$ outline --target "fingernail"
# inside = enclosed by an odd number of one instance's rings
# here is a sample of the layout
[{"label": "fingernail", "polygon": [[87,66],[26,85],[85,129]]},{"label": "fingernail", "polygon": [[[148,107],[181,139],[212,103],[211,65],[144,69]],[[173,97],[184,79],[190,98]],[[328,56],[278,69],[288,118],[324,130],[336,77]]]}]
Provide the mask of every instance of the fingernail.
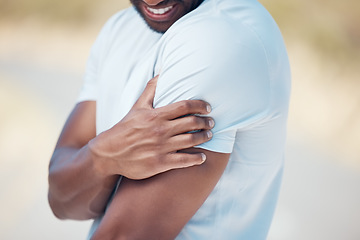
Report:
[{"label": "fingernail", "polygon": [[206,159],[206,155],[203,153],[201,153],[202,161],[203,163]]},{"label": "fingernail", "polygon": [[212,110],[210,105],[208,104],[206,107],[207,112],[210,113],[211,111]]},{"label": "fingernail", "polygon": [[213,135],[211,131],[207,131],[207,137],[210,139],[212,136]]},{"label": "fingernail", "polygon": [[212,128],[213,128],[215,124],[214,120],[212,119],[211,118],[208,122],[208,123],[211,129]]}]

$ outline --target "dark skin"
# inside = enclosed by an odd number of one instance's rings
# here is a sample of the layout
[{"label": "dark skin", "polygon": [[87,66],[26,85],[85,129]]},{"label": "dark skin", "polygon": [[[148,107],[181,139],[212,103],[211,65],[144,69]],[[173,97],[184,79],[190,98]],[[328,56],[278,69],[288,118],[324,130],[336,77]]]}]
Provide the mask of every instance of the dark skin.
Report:
[{"label": "dark skin", "polygon": [[[157,111],[156,120],[148,129],[143,129],[144,133],[149,132],[148,139],[141,137],[138,144],[144,142],[156,145],[161,143],[164,147],[154,151],[145,151],[141,148],[137,148],[136,156],[141,156],[149,154],[149,158],[144,157],[134,161],[133,165],[118,165],[119,173],[115,175],[113,156],[107,149],[108,144],[102,144],[105,137],[113,131],[121,130],[122,120],[117,127],[110,129],[100,138],[95,137],[95,102],[84,102],[77,105],[68,120],[60,137],[50,164],[49,177],[49,200],[51,208],[56,216],[63,219],[88,219],[97,217],[103,213],[111,193],[120,174],[125,176],[101,223],[92,239],[173,239],[204,202],[216,184],[224,170],[229,158],[229,154],[223,154],[190,147],[209,140],[208,133],[211,118],[190,116],[169,120],[160,116],[181,116],[193,113],[207,114],[208,104],[202,101],[193,100],[172,104],[161,109],[154,109],[150,107],[155,91],[154,80],[150,82],[142,95],[129,113],[144,119],[143,111]],[[175,125],[184,133],[173,136],[152,133],[160,121],[170,129]],[[141,172],[141,175],[154,176],[141,180],[134,180],[134,172]],[[125,144],[123,152],[127,153],[132,152],[134,148]],[[203,130],[195,133],[186,133],[196,129]],[[120,141],[126,136],[118,132]],[[206,162],[199,153],[206,154]],[[127,159],[125,155],[118,160],[120,164],[123,159]],[[138,167],[142,171],[133,171]],[[174,151],[174,147],[182,150]],[[177,144],[167,144],[173,141]],[[158,171],[164,171],[160,175]]]},{"label": "dark skin", "polygon": [[[213,119],[205,117],[190,116],[179,118],[184,115],[193,114],[208,114],[209,104],[199,100],[193,100],[176,103],[155,110],[152,105],[156,84],[156,78],[148,82],[148,85],[139,99],[124,119],[110,129],[96,136],[95,125],[96,102],[82,102],[77,105],[67,121],[57,144],[49,166],[49,203],[55,215],[62,219],[89,219],[97,217],[103,213],[109,197],[120,175],[125,176],[130,179],[143,179],[176,168],[183,168],[204,163],[204,155],[198,152],[191,154],[176,151],[189,148],[209,140],[211,136],[209,130],[213,125]],[[193,130],[202,130],[195,133],[186,133]]]},{"label": "dark skin", "polygon": [[[185,225],[204,202],[215,186],[222,174],[228,162],[229,154],[224,154],[201,150],[207,154],[207,160],[201,165],[196,166],[183,169],[172,170],[155,176],[145,180],[136,181],[124,178],[100,225],[92,238],[93,240],[102,239],[152,239],[156,240],[163,239],[174,239]],[[195,152],[200,150],[194,149],[183,150],[189,152]]]},{"label": "dark skin", "polygon": [[[92,239],[174,239],[184,226],[202,205],[220,178],[227,164],[230,154],[217,153],[193,147],[211,139],[212,135],[210,131],[214,124],[212,118],[196,116],[209,114],[209,104],[199,100],[184,101],[156,109],[152,107],[156,84],[156,78],[151,80],[139,99],[124,119],[110,129],[96,136],[95,126],[96,102],[82,102],[75,107],[62,132],[50,163],[49,174],[49,202],[55,215],[63,219],[88,219],[97,217],[103,214],[110,195],[120,175],[124,176],[117,191]],[[152,29],[163,33],[179,18],[199,5],[202,0],[163,1],[159,0],[133,0],[134,5],[141,11],[147,6],[157,10],[171,6],[174,11],[164,15],[169,19],[144,14],[143,18]],[[194,130],[200,131],[188,133]]]},{"label": "dark skin", "polygon": [[177,152],[193,154],[201,152],[207,155],[206,161],[202,164],[180,169],[173,169],[143,180],[134,180],[124,177],[121,182],[120,186],[108,208],[101,223],[92,237],[92,240],[123,239],[152,239],[156,240],[163,239],[174,239],[179,233],[184,226],[196,212],[204,202],[213,189],[220,178],[229,160],[230,154],[218,153],[192,147],[180,150]]},{"label": "dark skin", "polygon": [[[163,33],[167,31],[170,26],[183,16],[189,12],[197,8],[204,0],[130,0],[132,4],[139,13],[150,28],[157,32]],[[168,7],[172,8],[167,12],[163,14],[152,14],[152,12],[148,10],[148,6],[149,7],[156,10],[161,9],[165,9]]]}]

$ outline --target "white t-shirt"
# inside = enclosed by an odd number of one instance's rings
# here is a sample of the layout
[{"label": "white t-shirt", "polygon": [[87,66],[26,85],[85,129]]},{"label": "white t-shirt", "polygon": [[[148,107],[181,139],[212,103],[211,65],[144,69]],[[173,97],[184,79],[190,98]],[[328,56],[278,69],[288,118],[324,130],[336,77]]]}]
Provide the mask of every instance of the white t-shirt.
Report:
[{"label": "white t-shirt", "polygon": [[[153,106],[158,107],[186,99],[201,99],[210,103],[212,107],[211,117],[215,119],[215,126],[212,140],[196,147],[218,152],[231,153],[229,162],[224,173],[209,197],[183,229],[176,239],[252,239],[265,239],[271,222],[279,192],[283,167],[283,158],[286,134],[286,125],[290,88],[290,74],[288,58],[282,37],[276,24],[266,10],[255,0],[205,0],[198,8],[183,17],[174,24],[163,34],[156,33],[149,29],[143,20],[133,8],[129,8],[113,16],[104,26],[93,47],[88,63],[83,88],[78,101],[93,100],[97,101],[97,134],[112,127],[126,115],[142,92],[147,82],[155,75],[160,74]],[[95,221],[94,229],[99,221]]]}]

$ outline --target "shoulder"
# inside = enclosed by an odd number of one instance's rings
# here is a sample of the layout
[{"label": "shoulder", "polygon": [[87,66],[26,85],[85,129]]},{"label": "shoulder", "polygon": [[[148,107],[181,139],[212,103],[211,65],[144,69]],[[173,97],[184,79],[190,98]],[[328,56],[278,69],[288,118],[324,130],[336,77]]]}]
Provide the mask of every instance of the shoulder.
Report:
[{"label": "shoulder", "polygon": [[219,83],[218,78],[222,76],[227,78],[226,82],[236,78],[236,81],[231,81],[232,84],[243,84],[245,80],[240,80],[244,75],[249,82],[255,75],[258,80],[266,81],[269,77],[265,75],[269,72],[267,52],[261,39],[255,31],[241,20],[236,19],[221,12],[211,11],[205,14],[195,15],[183,20],[173,27],[170,32],[165,33],[163,40],[163,47],[160,53],[160,59],[163,64],[163,69],[174,69],[177,62],[177,67],[189,70],[200,71],[207,69],[202,73],[206,73],[207,77],[202,79],[208,83],[213,80]]},{"label": "shoulder", "polygon": [[160,54],[161,72],[174,73],[170,76],[175,79],[175,75],[184,75],[188,72],[187,80],[193,85],[197,82],[204,90],[211,86],[214,89],[223,89],[227,92],[237,94],[237,98],[244,96],[254,98],[258,96],[264,96],[262,100],[263,106],[268,102],[273,87],[279,85],[283,86],[285,82],[289,82],[289,65],[284,42],[277,26],[268,12],[256,1],[246,1],[224,0],[212,5],[208,3],[202,10],[191,15],[187,15],[173,26],[164,36],[163,48]]},{"label": "shoulder", "polygon": [[210,0],[204,2],[204,5],[200,5],[198,8],[186,15],[173,25],[165,34],[168,39],[187,40],[192,39],[191,42],[198,40],[215,44],[220,43],[232,43],[228,46],[223,47],[232,47],[234,43],[241,42],[239,41],[255,44],[259,43],[262,35],[266,34],[264,30],[269,27],[269,23],[274,21],[265,9],[259,4],[254,4],[258,1],[238,1],[224,0],[222,1]]},{"label": "shoulder", "polygon": [[272,93],[272,57],[269,56],[267,48],[272,46],[266,42],[266,17],[262,17],[263,12],[256,16],[250,16],[252,12],[241,10],[248,8],[241,7],[231,11],[216,6],[207,5],[208,9],[185,17],[175,24],[164,34],[162,46],[157,63],[160,70],[158,100],[165,105],[166,101],[160,101],[174,92],[178,93],[180,99],[203,99],[215,106],[222,106],[213,110],[218,116],[231,114],[231,119],[247,119],[250,115],[254,116],[267,111]]},{"label": "shoulder", "polygon": [[116,55],[117,54],[127,54],[129,49],[136,47],[139,39],[148,39],[149,41],[153,41],[159,39],[155,32],[149,29],[143,20],[133,7],[128,8],[118,12],[109,18],[102,28],[93,46],[94,51],[97,52],[96,55],[101,56],[102,60],[106,59],[110,54]]},{"label": "shoulder", "polygon": [[129,7],[129,8],[124,9],[116,13],[109,18],[103,26],[100,34],[115,32],[125,27],[122,31],[126,30],[129,27],[133,27],[142,22],[139,16],[133,7]]},{"label": "shoulder", "polygon": [[235,26],[230,22],[220,16],[201,16],[199,17],[189,18],[177,24],[172,28],[164,35],[166,47],[179,47],[179,45],[184,45],[188,48],[206,48],[210,46],[214,47],[219,46],[223,48],[231,48],[236,47],[236,42],[238,42],[241,35],[238,34],[239,30],[239,26]]},{"label": "shoulder", "polygon": [[[267,107],[270,92],[269,79],[269,66],[264,48],[256,33],[241,21],[228,16],[222,12],[210,11],[203,14],[195,15],[183,20],[177,24],[166,33],[158,61],[159,69],[161,69],[158,85],[159,86],[157,98],[162,105],[169,102],[162,100],[167,98],[172,93],[177,93],[181,99],[203,99],[215,106],[222,106],[214,109],[214,115],[231,114],[235,115],[232,119],[246,114],[264,111]],[[238,103],[242,103],[241,107],[233,105]]]},{"label": "shoulder", "polygon": [[219,53],[229,51],[234,51],[238,52],[246,48],[251,48],[253,53],[261,54],[268,58],[273,56],[265,56],[275,52],[274,49],[285,48],[281,34],[274,20],[264,7],[256,1],[221,0],[209,0],[193,11],[185,16],[177,22],[165,33],[164,38],[168,49],[184,46],[184,49],[207,48],[211,47],[214,53]]},{"label": "shoulder", "polygon": [[[226,66],[230,67],[236,61],[238,65],[245,64],[255,64],[263,70],[268,70],[267,55],[267,51],[263,41],[264,37],[250,25],[246,23],[243,19],[238,19],[223,12],[213,10],[202,14],[190,16],[177,23],[164,34],[163,41],[163,48],[161,52],[165,60],[187,56],[197,62],[202,62],[205,64],[214,65],[218,69]],[[236,71],[241,70],[237,67],[230,70]]]}]

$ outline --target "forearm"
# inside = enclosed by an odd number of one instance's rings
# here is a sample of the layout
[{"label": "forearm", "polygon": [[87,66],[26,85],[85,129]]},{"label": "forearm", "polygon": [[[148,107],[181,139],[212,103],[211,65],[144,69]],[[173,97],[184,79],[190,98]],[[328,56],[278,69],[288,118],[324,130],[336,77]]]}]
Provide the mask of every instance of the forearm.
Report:
[{"label": "forearm", "polygon": [[210,106],[205,102],[198,100],[190,100],[176,103],[156,109],[152,108],[152,102],[155,92],[154,80],[149,82],[143,93],[131,110],[122,120],[106,131],[96,135],[96,103],[92,101],[82,102],[76,105],[68,119],[61,134],[50,163],[49,172],[49,203],[55,215],[60,218],[77,219],[86,219],[93,218],[103,213],[110,195],[120,175],[133,179],[143,179],[176,168],[182,168],[201,164],[205,161],[206,155],[198,153],[189,154],[176,152],[179,150],[195,146],[207,141],[211,138],[210,129],[214,126],[213,119],[192,115],[197,114],[204,115],[209,113]]},{"label": "forearm", "polygon": [[49,192],[48,196],[50,205],[54,213],[58,218],[65,219],[76,219],[80,220],[94,218],[103,213],[109,197],[118,179],[117,175],[107,176],[96,166],[94,157],[86,144],[83,148],[79,149],[68,147],[57,148],[52,157],[49,169]]},{"label": "forearm", "polygon": [[224,154],[216,153],[200,149],[191,149],[186,152],[204,152],[208,157],[205,163],[199,166],[169,171],[144,180],[136,181],[123,178],[118,190],[111,203],[107,209],[106,213],[93,237],[92,235],[92,240],[123,239],[174,239],[184,226],[196,212],[206,199],[220,178],[228,162],[229,154]]}]

